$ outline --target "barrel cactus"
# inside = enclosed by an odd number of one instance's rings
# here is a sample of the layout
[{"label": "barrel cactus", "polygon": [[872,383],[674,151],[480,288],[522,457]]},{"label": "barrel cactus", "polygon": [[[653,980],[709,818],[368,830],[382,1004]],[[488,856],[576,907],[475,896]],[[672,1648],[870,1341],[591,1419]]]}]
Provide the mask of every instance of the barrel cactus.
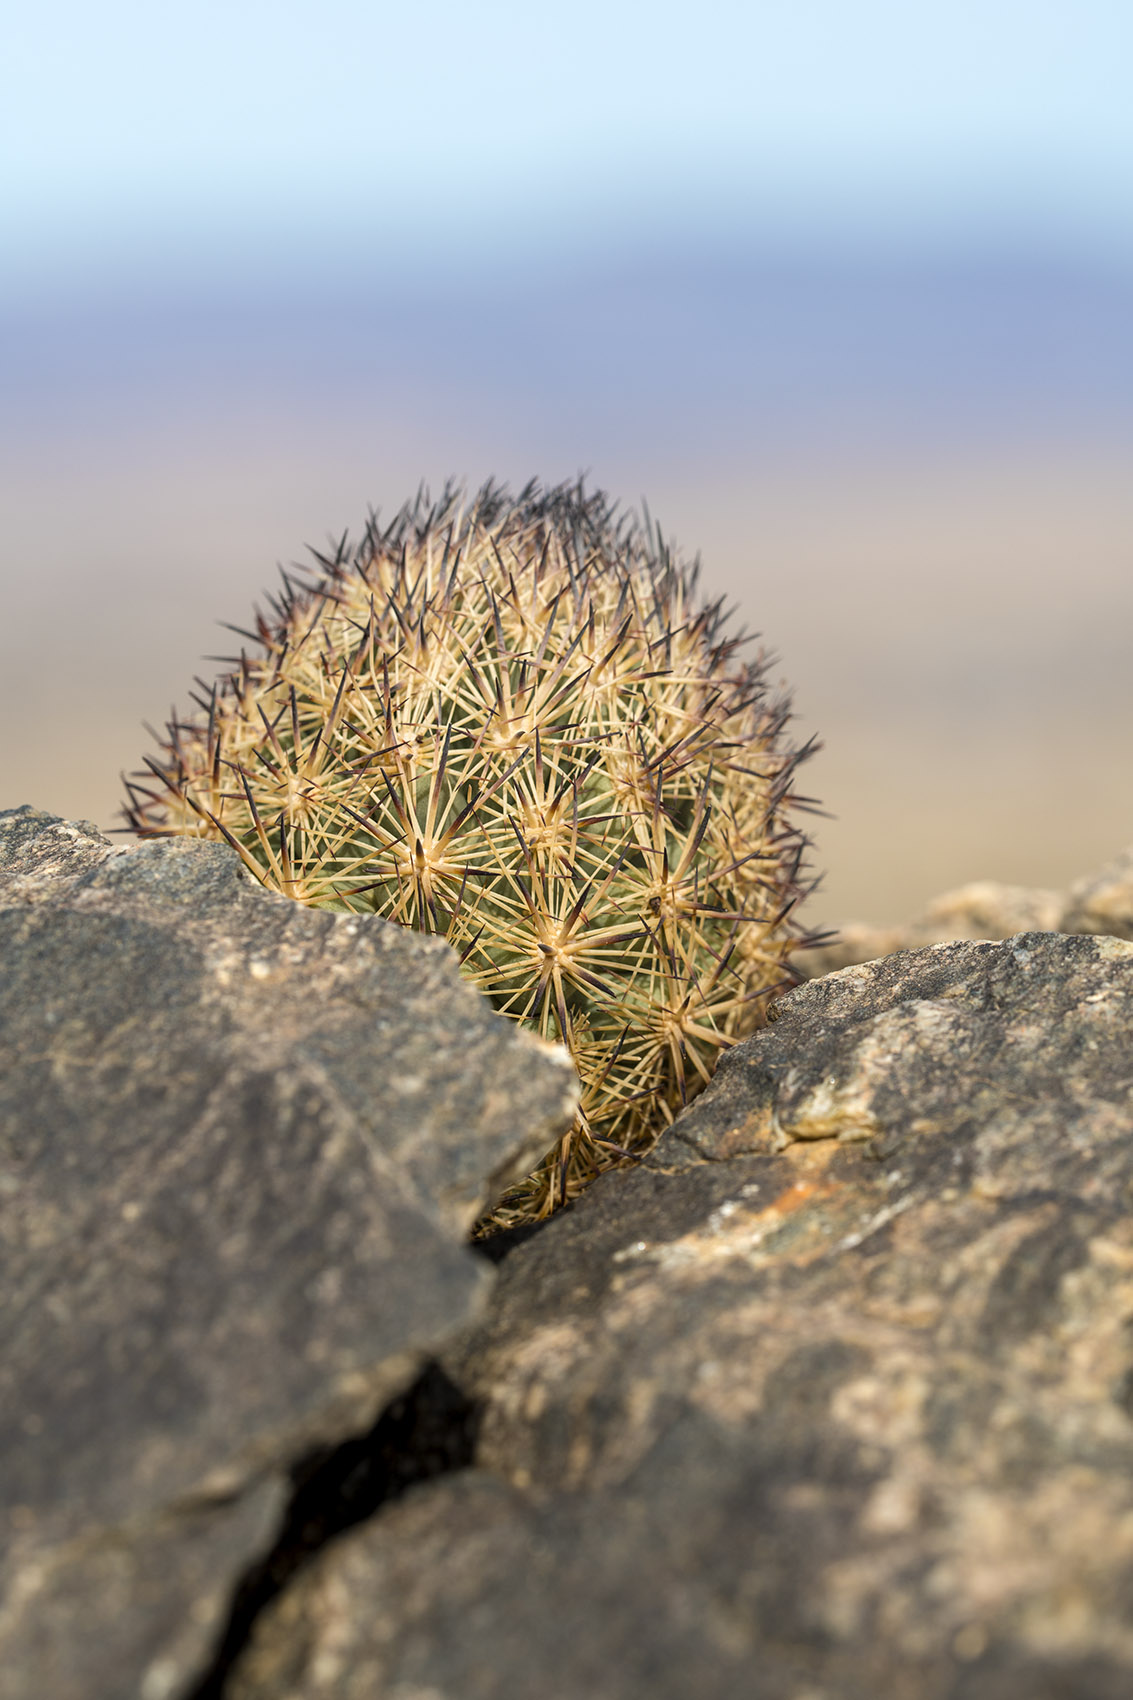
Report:
[{"label": "barrel cactus", "polygon": [[227,840],[258,881],[305,904],[371,913],[443,937],[456,949],[465,972],[500,1011],[568,1049],[583,1084],[578,1122],[531,1176],[494,1206],[490,1227],[542,1218],[604,1168],[642,1151],[711,1075],[718,1053],[760,1023],[771,995],[789,981],[805,838],[792,818],[797,751],[785,740],[789,703],[768,690],[764,658],[743,659],[744,636],[727,633],[722,605],[696,601],[697,566],[678,558],[654,528],[579,485],[545,489],[533,482],[516,497],[490,483],[469,502],[452,486],[435,505],[422,494],[385,527],[373,516],[362,538],[285,575],[230,673],[195,693],[193,713],[169,723],[160,750],[130,782],[126,819],[141,836],[184,834]]}]

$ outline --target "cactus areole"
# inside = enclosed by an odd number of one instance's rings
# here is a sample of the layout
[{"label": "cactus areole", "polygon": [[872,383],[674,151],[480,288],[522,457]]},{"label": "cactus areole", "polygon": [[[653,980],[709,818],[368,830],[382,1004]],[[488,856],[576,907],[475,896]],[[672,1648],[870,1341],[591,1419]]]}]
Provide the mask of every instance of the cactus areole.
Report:
[{"label": "cactus areole", "polygon": [[797,751],[784,738],[789,704],[767,688],[765,658],[747,656],[744,635],[728,635],[722,606],[696,600],[697,566],[680,560],[653,529],[579,484],[546,490],[533,482],[516,497],[491,484],[470,501],[454,486],[435,505],[423,494],[384,528],[373,517],[361,541],[285,574],[232,671],[194,695],[195,712],[169,723],[161,750],[129,784],[128,823],[143,836],[182,834],[227,840],[262,884],[307,905],[375,914],[447,939],[469,977],[500,1011],[569,1050],[583,1085],[578,1122],[531,1176],[498,1201],[485,1223],[494,1228],[543,1217],[601,1170],[645,1148],[710,1076],[720,1051],[761,1023],[768,998],[790,980],[788,957],[802,936],[792,919],[806,839],[791,819]]}]

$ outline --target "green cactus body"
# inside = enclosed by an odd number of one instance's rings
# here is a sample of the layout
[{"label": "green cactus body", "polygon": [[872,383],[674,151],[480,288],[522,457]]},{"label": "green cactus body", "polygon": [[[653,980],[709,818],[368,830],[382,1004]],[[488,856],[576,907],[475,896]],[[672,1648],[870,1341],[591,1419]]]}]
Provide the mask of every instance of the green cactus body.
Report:
[{"label": "green cactus body", "polygon": [[516,500],[490,484],[466,507],[453,489],[435,507],[420,498],[383,531],[373,520],[358,547],[317,559],[317,576],[286,582],[254,634],[259,651],[199,697],[194,717],[170,723],[162,752],[132,784],[127,819],[139,833],[224,837],[264,885],[311,905],[373,913],[449,940],[469,977],[502,1012],[570,1050],[583,1086],[578,1125],[494,1211],[494,1226],[543,1216],[601,1169],[643,1148],[709,1078],[720,1050],[757,1025],[768,997],[786,981],[804,836],[787,820],[797,753],[783,743],[787,704],[768,697],[760,663],[739,660],[742,639],[723,636],[721,607],[694,604],[696,570],[677,561],[650,530],[618,516],[604,495],[529,486]]}]

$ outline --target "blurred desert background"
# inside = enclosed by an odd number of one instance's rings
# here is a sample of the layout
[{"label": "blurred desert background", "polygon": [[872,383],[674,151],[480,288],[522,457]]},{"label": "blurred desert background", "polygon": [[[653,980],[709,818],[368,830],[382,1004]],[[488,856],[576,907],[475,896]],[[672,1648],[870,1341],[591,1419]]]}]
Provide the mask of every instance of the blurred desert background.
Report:
[{"label": "blurred desert background", "polygon": [[977,878],[1062,886],[1133,841],[1133,109],[1133,11],[1110,4],[772,5],[464,7],[198,5],[189,16],[111,0],[98,14],[50,3],[16,22],[1,71],[0,273],[0,808],[23,802],[115,827],[121,784],[198,672],[210,677],[254,601],[284,564],[444,479],[586,479],[651,512],[769,649],[795,692],[797,738],[822,738],[804,783],[829,814],[814,819],[815,864],[826,873],[810,919],[902,920],[944,889]]}]

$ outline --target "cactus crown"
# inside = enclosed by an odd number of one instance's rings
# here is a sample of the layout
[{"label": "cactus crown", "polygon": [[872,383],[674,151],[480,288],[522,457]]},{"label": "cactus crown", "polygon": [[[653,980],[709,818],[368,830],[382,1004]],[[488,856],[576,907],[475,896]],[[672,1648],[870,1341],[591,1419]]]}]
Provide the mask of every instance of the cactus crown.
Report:
[{"label": "cactus crown", "polygon": [[435,506],[422,494],[383,530],[374,516],[361,540],[284,579],[231,673],[195,694],[196,714],[169,724],[162,750],[129,785],[128,823],[142,835],[185,833],[226,839],[261,882],[306,904],[369,912],[446,938],[457,950],[466,973],[502,1012],[567,1047],[583,1081],[577,1126],[491,1217],[495,1226],[544,1215],[599,1170],[646,1145],[710,1075],[719,1051],[756,1025],[799,937],[790,920],[805,839],[787,818],[796,753],[783,742],[787,705],[766,692],[763,660],[740,660],[741,636],[725,636],[721,604],[695,605],[696,568],[676,559],[658,534],[579,486],[526,487],[516,499],[490,483],[469,503],[451,486]]}]

